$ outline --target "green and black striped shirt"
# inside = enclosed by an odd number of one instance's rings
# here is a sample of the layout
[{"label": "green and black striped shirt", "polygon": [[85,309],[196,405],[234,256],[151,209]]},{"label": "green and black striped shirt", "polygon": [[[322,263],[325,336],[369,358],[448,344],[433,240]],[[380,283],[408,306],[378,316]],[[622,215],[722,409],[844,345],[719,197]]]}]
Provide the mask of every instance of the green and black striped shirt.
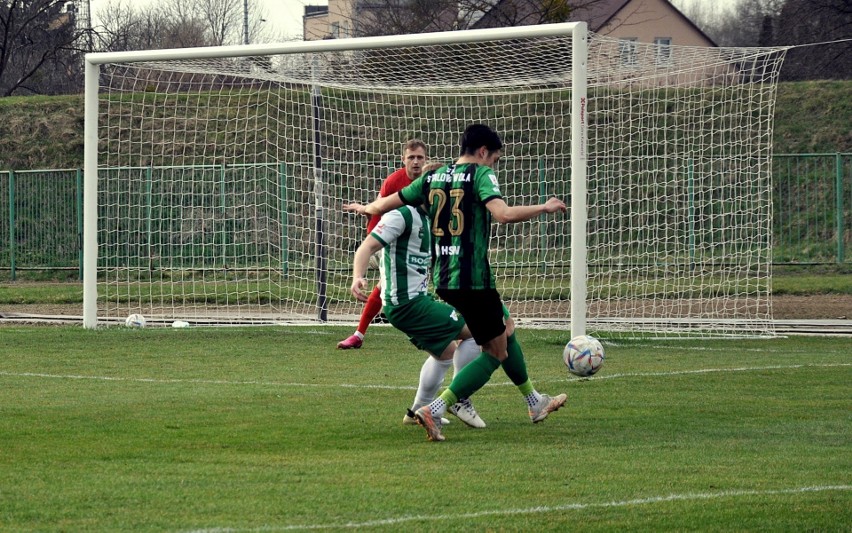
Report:
[{"label": "green and black striped shirt", "polygon": [[429,213],[431,223],[433,280],[435,289],[496,289],[495,278],[488,261],[491,215],[486,206],[487,201],[502,197],[495,173],[491,168],[471,163],[445,166],[422,176],[398,193],[405,204],[424,205]]}]

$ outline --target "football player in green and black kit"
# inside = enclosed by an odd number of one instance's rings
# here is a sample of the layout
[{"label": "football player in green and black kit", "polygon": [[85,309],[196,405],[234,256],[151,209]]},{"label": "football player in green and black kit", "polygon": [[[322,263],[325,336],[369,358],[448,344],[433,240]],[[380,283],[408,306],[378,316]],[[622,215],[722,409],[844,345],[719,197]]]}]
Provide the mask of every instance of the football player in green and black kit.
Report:
[{"label": "football player in green and black kit", "polygon": [[379,199],[365,206],[358,204],[343,205],[344,210],[370,214],[380,214],[404,205],[421,206],[428,212],[432,237],[432,277],[437,294],[460,313],[483,352],[456,374],[451,384],[434,401],[414,412],[419,424],[424,427],[430,440],[444,441],[440,418],[460,398],[467,398],[486,384],[499,365],[524,396],[532,422],[536,424],[564,405],[567,397],[564,393],[553,397],[538,392],[529,380],[523,353],[514,333],[507,335],[503,306],[488,259],[491,219],[503,224],[523,222],[547,213],[567,212],[565,202],[554,197],[541,204],[526,206],[509,206],[503,198],[493,166],[500,158],[503,146],[498,134],[484,124],[473,124],[466,128],[460,141],[460,156],[454,163],[424,174],[397,194]]}]

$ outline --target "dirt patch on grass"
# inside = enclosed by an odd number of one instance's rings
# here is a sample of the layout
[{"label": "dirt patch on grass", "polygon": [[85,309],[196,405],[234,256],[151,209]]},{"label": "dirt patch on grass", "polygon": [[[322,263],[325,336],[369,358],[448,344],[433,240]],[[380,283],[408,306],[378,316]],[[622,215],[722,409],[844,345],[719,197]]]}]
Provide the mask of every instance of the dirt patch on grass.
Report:
[{"label": "dirt patch on grass", "polygon": [[774,318],[787,320],[802,319],[852,319],[852,295],[829,295],[810,295],[806,296],[792,295],[781,295],[773,297],[772,302]]},{"label": "dirt patch on grass", "polygon": [[[794,295],[781,295],[773,297],[772,302],[774,318],[786,320],[805,319],[852,319],[852,295],[841,295],[829,294],[804,296]],[[0,306],[0,318],[9,314],[57,315],[78,317],[82,316],[82,304],[29,304],[13,305],[7,304]]]}]

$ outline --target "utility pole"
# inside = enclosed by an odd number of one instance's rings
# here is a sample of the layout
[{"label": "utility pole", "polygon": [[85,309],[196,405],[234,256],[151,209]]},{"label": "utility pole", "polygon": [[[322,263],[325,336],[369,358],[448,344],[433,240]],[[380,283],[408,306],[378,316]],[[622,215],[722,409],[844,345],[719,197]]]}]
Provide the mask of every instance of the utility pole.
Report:
[{"label": "utility pole", "polygon": [[249,25],[248,4],[248,0],[244,0],[244,9],[243,26],[244,40],[244,44],[248,45],[250,43],[249,36]]},{"label": "utility pole", "polygon": [[94,44],[93,40],[93,36],[94,32],[92,26],[91,11],[91,7],[90,0],[85,0],[84,5],[84,9],[86,30],[86,34],[87,52],[94,52],[93,46]]}]

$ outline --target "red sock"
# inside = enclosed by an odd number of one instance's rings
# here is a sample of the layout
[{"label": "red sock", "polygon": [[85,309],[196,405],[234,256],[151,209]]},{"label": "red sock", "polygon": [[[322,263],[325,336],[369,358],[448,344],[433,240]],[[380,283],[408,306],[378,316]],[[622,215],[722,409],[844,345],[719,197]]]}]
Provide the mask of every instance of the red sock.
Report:
[{"label": "red sock", "polygon": [[359,324],[357,329],[362,335],[365,334],[370,324],[380,312],[382,308],[382,301],[378,284],[370,294],[362,312]]}]

